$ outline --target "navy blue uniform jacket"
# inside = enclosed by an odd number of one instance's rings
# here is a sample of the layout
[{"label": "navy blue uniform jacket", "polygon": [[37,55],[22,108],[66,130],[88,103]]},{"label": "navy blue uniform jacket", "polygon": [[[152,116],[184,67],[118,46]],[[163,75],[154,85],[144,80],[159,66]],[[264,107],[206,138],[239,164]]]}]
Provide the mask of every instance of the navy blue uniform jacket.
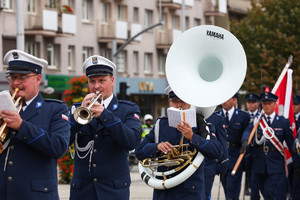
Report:
[{"label": "navy blue uniform jacket", "polygon": [[[75,152],[75,159],[73,177],[71,183],[71,199],[129,199],[129,188],[131,181],[128,160],[128,152],[136,147],[141,142],[139,115],[140,117],[140,111],[137,105],[128,101],[120,101],[114,96],[108,107],[101,114],[98,118],[93,118],[89,124],[83,125],[76,123],[72,115],[70,116],[71,128],[71,144],[74,140],[75,134],[78,133],[78,144],[80,148],[86,146],[89,141],[94,141],[94,148],[92,151],[91,166],[89,171],[89,160],[90,154],[83,159],[80,159]],[[79,151],[80,156],[83,156],[87,152],[80,153]],[[75,104],[76,108],[81,104]]]},{"label": "navy blue uniform jacket", "polygon": [[[202,163],[195,173],[184,182],[173,188],[165,190],[154,190],[153,200],[154,199],[172,200],[177,199],[205,199],[204,172],[204,164]],[[211,139],[207,140],[203,138],[198,134],[194,134],[191,142],[184,137],[184,144],[189,143],[191,149],[195,148],[203,154],[203,156],[207,156],[213,159],[216,159],[220,157],[222,153],[221,146],[214,136],[211,135]],[[158,143],[155,143],[155,125],[150,132],[136,149],[136,155],[139,160],[142,160],[148,158],[154,158],[160,155],[156,152]],[[167,117],[162,117],[159,122],[159,142],[163,142],[167,141],[173,145],[179,145],[182,135],[177,129],[169,126],[168,119]],[[159,167],[157,171],[166,171],[166,167]],[[193,132],[197,133],[198,129],[193,127]]]},{"label": "navy blue uniform jacket", "polygon": [[[11,130],[9,138],[10,142],[9,146],[0,156],[0,199],[3,200],[27,200],[42,200],[52,200],[59,199],[57,185],[57,159],[64,154],[68,147],[70,135],[70,128],[67,116],[68,111],[67,107],[62,101],[52,100],[44,100],[39,93],[38,96],[33,100],[22,114],[20,114],[23,120],[19,131]],[[8,154],[7,166],[5,171],[3,170],[5,158]],[[9,148],[9,153],[7,152]]]},{"label": "navy blue uniform jacket", "polygon": [[[268,173],[267,174],[283,173],[285,169],[284,166],[284,157],[277,150],[266,153],[260,148],[257,147],[262,145],[257,145],[255,141],[255,135],[253,139],[254,141],[254,146],[252,149],[252,172],[262,174]],[[274,131],[276,136],[283,144],[284,139],[291,150],[292,148],[294,139],[289,120],[283,117],[276,114],[275,118],[270,126]],[[259,140],[262,134],[262,129],[258,125],[257,132]],[[245,131],[249,134],[253,128],[253,123],[251,123]],[[266,146],[274,148],[273,144],[268,140],[266,140],[265,145]]]},{"label": "navy blue uniform jacket", "polygon": [[210,117],[206,119],[207,122],[212,124],[215,127],[216,131],[216,136],[222,147],[222,155],[221,157],[217,159],[213,159],[205,158],[205,176],[214,175],[219,172],[224,173],[227,171],[228,165],[229,164],[228,159],[227,135],[227,133],[225,127],[225,119],[219,114],[221,113],[214,112]]},{"label": "navy blue uniform jacket", "polygon": [[[227,142],[230,144],[236,145],[232,147],[230,146],[228,147],[229,161],[229,165],[227,169],[232,170],[240,154],[241,141],[245,139],[248,139],[249,135],[249,133],[244,133],[245,130],[249,124],[250,120],[250,116],[247,112],[237,109],[235,109],[231,118],[228,124],[227,125],[227,135],[228,133]],[[224,112],[220,111],[220,114],[225,118]]]}]

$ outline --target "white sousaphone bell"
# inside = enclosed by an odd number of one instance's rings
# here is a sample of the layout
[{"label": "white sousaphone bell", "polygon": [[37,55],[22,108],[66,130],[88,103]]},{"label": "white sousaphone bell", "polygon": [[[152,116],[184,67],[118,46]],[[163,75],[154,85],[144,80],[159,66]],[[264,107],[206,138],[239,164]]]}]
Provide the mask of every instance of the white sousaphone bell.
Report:
[{"label": "white sousaphone bell", "polygon": [[[166,58],[166,75],[169,85],[177,96],[182,100],[196,107],[197,113],[202,113],[204,118],[208,118],[214,111],[216,107],[231,98],[240,89],[245,77],[247,69],[247,62],[244,50],[238,39],[230,32],[222,28],[211,25],[202,25],[189,29],[180,35],[171,46]],[[205,157],[198,151],[197,154],[189,164],[183,168],[183,171],[169,179],[166,178],[166,172],[156,172],[157,168],[150,165],[145,166],[142,161],[139,164],[139,171],[144,182],[156,189],[167,189],[178,185],[190,177],[198,168]],[[169,175],[179,171],[172,170],[167,172]],[[178,157],[184,157],[182,154]]]}]

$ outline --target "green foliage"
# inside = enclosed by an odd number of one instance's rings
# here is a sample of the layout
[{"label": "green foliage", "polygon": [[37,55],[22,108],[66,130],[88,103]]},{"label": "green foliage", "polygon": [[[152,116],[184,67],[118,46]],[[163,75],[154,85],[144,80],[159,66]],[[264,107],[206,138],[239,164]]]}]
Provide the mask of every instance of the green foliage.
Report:
[{"label": "green foliage", "polygon": [[[273,87],[288,59],[291,54],[293,57],[293,62],[290,68],[293,69],[293,83],[294,93],[299,92],[300,88],[300,75],[299,71],[300,59],[300,0],[251,0],[252,8],[248,10],[247,17],[240,21],[233,21],[231,24],[231,32],[239,39],[243,46],[247,56],[247,73],[243,88],[249,91],[260,93],[262,88],[266,86]],[[298,85],[298,91],[296,91],[295,85],[296,81]]]}]

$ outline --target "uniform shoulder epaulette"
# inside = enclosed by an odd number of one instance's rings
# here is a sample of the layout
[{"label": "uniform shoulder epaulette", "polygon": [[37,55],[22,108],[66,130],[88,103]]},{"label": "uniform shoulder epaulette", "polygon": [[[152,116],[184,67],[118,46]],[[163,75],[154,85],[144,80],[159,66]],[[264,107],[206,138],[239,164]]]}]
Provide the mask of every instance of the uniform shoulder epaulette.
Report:
[{"label": "uniform shoulder epaulette", "polygon": [[121,103],[133,106],[136,105],[136,104],[130,101],[124,100],[120,100],[120,104]]},{"label": "uniform shoulder epaulette", "polygon": [[66,103],[64,101],[56,99],[45,99],[45,101],[50,102],[62,103]]},{"label": "uniform shoulder epaulette", "polygon": [[168,117],[166,116],[162,116],[158,117],[158,119],[168,119]]},{"label": "uniform shoulder epaulette", "polygon": [[240,109],[238,110],[240,113],[247,114],[249,113],[246,111],[244,111]]}]

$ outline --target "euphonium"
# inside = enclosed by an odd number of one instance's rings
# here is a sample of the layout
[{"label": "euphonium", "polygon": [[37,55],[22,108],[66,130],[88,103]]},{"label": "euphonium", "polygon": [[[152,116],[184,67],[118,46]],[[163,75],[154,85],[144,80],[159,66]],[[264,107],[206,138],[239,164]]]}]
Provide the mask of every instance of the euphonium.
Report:
[{"label": "euphonium", "polygon": [[101,105],[103,105],[103,98],[102,93],[101,95],[99,91],[96,91],[96,94],[97,96],[91,99],[91,102],[88,107],[81,106],[75,109],[74,114],[73,114],[75,121],[79,123],[80,124],[84,125],[89,123],[92,119],[93,118],[93,114],[91,110],[90,109],[97,100],[101,97]]},{"label": "euphonium", "polygon": [[[3,151],[3,144],[2,144],[4,141],[9,131],[7,125],[7,123],[5,122],[3,122],[0,128],[0,155]],[[19,88],[16,88],[13,95],[12,94],[12,98],[15,102],[15,106],[17,106],[20,102],[19,109],[18,108],[17,113],[19,113],[22,107],[23,102],[20,100],[23,98],[19,97],[18,96],[17,100],[14,100],[16,95],[19,90]]]}]

